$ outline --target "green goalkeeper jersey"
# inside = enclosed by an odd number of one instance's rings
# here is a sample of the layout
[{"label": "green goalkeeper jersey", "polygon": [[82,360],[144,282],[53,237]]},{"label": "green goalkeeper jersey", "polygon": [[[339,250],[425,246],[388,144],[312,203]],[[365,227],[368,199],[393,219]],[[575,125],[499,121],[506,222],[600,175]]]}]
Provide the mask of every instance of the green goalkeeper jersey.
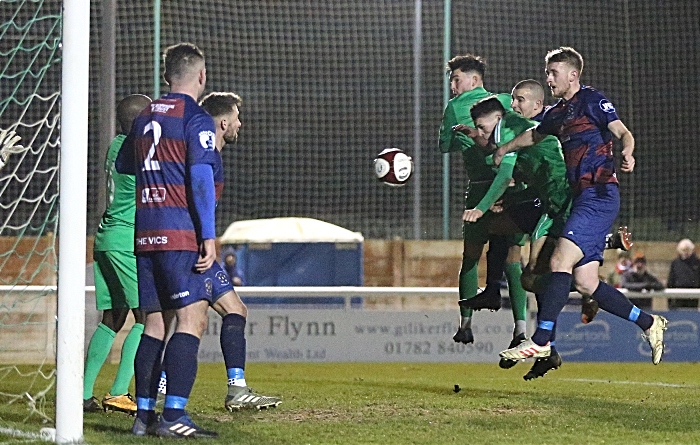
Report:
[{"label": "green goalkeeper jersey", "polygon": [[107,179],[107,207],[102,217],[95,239],[94,251],[134,251],[134,235],[136,202],[135,191],[135,179],[133,175],[119,174],[115,168],[115,161],[126,135],[117,135],[110,145],[104,165]]},{"label": "green goalkeeper jersey", "polygon": [[[493,95],[482,87],[478,87],[470,91],[465,92],[451,99],[448,103],[444,111],[439,138],[439,146],[442,153],[460,151],[462,154],[468,178],[472,181],[492,180],[494,176],[492,168],[486,164],[484,151],[470,137],[452,130],[452,127],[458,124],[462,124],[474,127],[470,112],[471,107],[480,100]],[[506,109],[510,110],[511,96],[504,93],[496,95]]]},{"label": "green goalkeeper jersey", "polygon": [[[560,144],[557,138],[552,136],[546,136],[542,141],[535,145],[524,148],[517,153],[517,159],[515,165],[516,170],[522,174],[524,180],[529,187],[534,187],[537,191],[546,208],[553,207],[554,212],[564,210],[557,207],[568,204],[571,199],[571,189],[566,178],[566,166]],[[512,111],[507,111],[495,127],[493,136],[496,146],[500,147],[528,129],[538,124]]]}]

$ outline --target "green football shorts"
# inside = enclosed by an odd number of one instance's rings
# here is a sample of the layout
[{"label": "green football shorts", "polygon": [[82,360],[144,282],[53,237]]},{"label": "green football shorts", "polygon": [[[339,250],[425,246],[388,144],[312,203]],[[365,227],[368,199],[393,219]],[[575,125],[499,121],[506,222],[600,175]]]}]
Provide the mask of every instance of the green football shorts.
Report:
[{"label": "green football shorts", "polygon": [[131,309],[139,307],[137,278],[136,258],[134,252],[122,251],[93,251],[96,304],[97,310],[105,310],[117,308],[127,308]]}]

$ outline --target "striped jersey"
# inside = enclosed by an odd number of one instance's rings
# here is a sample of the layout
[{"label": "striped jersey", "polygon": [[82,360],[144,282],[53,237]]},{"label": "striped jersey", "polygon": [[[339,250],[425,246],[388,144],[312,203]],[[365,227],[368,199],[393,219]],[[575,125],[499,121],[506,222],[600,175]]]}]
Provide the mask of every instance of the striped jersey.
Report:
[{"label": "striped jersey", "polygon": [[568,101],[561,99],[545,112],[537,129],[538,133],[557,136],[562,146],[567,169],[567,178],[576,196],[585,188],[608,183],[618,183],[615,171],[613,152],[612,132],[608,129],[608,124],[619,119],[613,106],[603,94],[592,88],[582,85],[579,91]]},{"label": "striped jersey", "polygon": [[[201,108],[191,96],[183,94],[169,93],[151,103],[136,119],[117,161],[117,169],[132,168],[136,177],[136,215],[135,252],[174,250],[197,251],[202,238],[202,227],[213,223],[214,215],[197,215],[195,200],[218,198],[223,187],[223,174],[221,156],[215,146],[215,128],[213,118]],[[210,165],[214,175],[215,192],[210,190],[194,190],[191,183],[192,167],[198,164]],[[211,209],[215,208],[215,203],[210,204]]]}]

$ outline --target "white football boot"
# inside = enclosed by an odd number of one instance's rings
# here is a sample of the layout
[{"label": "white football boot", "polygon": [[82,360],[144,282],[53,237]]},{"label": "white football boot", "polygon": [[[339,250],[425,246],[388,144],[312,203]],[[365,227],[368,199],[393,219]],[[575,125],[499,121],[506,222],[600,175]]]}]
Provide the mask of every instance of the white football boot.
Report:
[{"label": "white football boot", "polygon": [[653,323],[651,327],[642,334],[642,336],[648,343],[651,348],[652,354],[652,361],[655,366],[661,362],[664,350],[664,345],[663,340],[664,332],[667,328],[668,321],[664,317],[656,315],[652,315],[653,319]]},{"label": "white football boot", "polygon": [[512,348],[499,352],[500,357],[512,360],[520,360],[533,357],[537,358],[542,357],[548,357],[551,352],[550,342],[543,346],[538,345],[529,339]]}]

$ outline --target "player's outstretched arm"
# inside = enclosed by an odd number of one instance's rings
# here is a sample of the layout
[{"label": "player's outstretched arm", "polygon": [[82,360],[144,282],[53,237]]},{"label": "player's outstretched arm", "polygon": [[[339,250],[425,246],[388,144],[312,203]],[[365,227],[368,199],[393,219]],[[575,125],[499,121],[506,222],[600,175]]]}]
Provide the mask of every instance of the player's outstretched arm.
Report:
[{"label": "player's outstretched arm", "polygon": [[622,153],[622,159],[621,170],[624,172],[632,172],[635,166],[635,159],[633,155],[635,147],[635,141],[633,135],[625,125],[620,120],[616,120],[608,123],[608,129],[612,132],[614,136],[621,140],[623,148]]},{"label": "player's outstretched arm", "polygon": [[475,222],[485,214],[502,196],[510,184],[513,178],[513,172],[517,155],[511,154],[502,163],[498,169],[496,177],[485,195],[475,208],[465,210],[462,219],[466,222]]},{"label": "player's outstretched arm", "polygon": [[540,142],[547,135],[543,135],[536,131],[536,126],[525,131],[507,143],[498,148],[493,155],[493,161],[496,166],[500,165],[503,158],[506,154],[520,150],[520,149],[534,145]]}]

